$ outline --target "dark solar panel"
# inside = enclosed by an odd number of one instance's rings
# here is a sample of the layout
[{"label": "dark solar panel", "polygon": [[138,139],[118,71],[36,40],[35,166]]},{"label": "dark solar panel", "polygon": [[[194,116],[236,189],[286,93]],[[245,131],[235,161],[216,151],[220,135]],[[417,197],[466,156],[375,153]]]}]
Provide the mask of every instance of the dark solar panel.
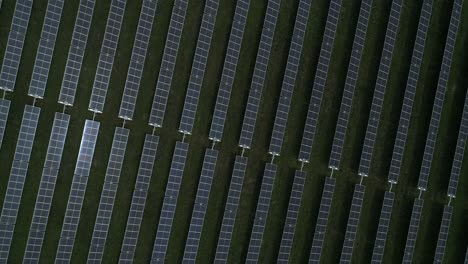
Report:
[{"label": "dark solar panel", "polygon": [[414,250],[416,243],[417,236],[420,220],[424,202],[424,200],[417,198],[416,198],[413,205],[413,208],[411,216],[410,224],[407,236],[406,244],[403,259],[403,263],[412,263],[413,256]]},{"label": "dark solar panel", "polygon": [[448,205],[444,207],[444,210],[441,223],[436,249],[434,260],[434,263],[442,263],[444,257],[447,240],[452,216],[453,208]]},{"label": "dark solar panel", "polygon": [[0,150],[1,148],[5,131],[8,117],[10,105],[11,103],[9,100],[3,99],[0,98]]},{"label": "dark solar panel", "polygon": [[340,259],[340,263],[351,263],[352,254],[355,240],[357,234],[360,216],[362,206],[365,192],[365,185],[356,184],[353,195],[352,202],[347,224],[345,236]]},{"label": "dark solar panel", "polygon": [[377,233],[372,256],[372,263],[382,263],[383,259],[383,255],[385,250],[385,245],[388,231],[392,212],[393,206],[394,197],[394,193],[386,191],[385,193],[379,221],[378,226]]}]

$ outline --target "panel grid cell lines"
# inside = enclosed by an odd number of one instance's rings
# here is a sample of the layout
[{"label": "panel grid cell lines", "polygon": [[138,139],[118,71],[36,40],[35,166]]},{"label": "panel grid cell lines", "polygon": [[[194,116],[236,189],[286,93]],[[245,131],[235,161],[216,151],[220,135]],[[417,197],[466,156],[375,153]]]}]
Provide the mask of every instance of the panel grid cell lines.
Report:
[{"label": "panel grid cell lines", "polygon": [[78,226],[83,203],[92,162],[100,125],[100,123],[92,120],[86,120],[83,133],[73,178],[68,201],[58,246],[55,263],[59,263],[70,262]]},{"label": "panel grid cell lines", "polygon": [[177,56],[185,19],[188,4],[188,0],[175,0],[173,8],[168,32],[158,78],[156,85],[154,97],[150,114],[149,123],[151,126],[161,127],[163,122],[167,102],[172,82],[173,73],[174,73]]},{"label": "panel grid cell lines", "polygon": [[164,263],[165,259],[174,217],[179,191],[181,184],[188,150],[189,144],[178,141],[176,144],[169,175],[159,221],[156,236],[154,243],[151,260],[151,263]]},{"label": "panel grid cell lines", "polygon": [[351,263],[352,254],[355,240],[358,228],[361,210],[365,192],[365,185],[356,184],[355,187],[351,205],[351,207],[348,219],[345,236],[340,259],[340,263]]},{"label": "panel grid cell lines", "polygon": [[265,169],[263,177],[259,196],[253,225],[247,255],[246,263],[257,263],[259,258],[260,250],[262,242],[267,218],[276,174],[277,170],[277,165],[270,163],[266,163]]},{"label": "panel grid cell lines", "polygon": [[94,9],[95,0],[81,0],[78,11],[73,32],[64,74],[63,78],[58,102],[65,105],[73,105],[77,87],[83,59],[85,52],[89,32]]},{"label": "panel grid cell lines", "polygon": [[292,248],[296,225],[300,207],[306,177],[306,173],[302,171],[296,170],[294,178],[293,185],[289,201],[288,209],[287,213],[284,227],[280,246],[278,258],[278,263],[288,263]]},{"label": "panel grid cell lines", "polygon": [[249,93],[241,132],[239,142],[239,146],[247,148],[250,148],[252,141],[257,115],[259,108],[263,87],[265,80],[274,34],[279,13],[280,4],[281,0],[269,0],[268,3],[265,17],[257,55]]},{"label": "panel grid cell lines", "polygon": [[158,148],[159,137],[147,134],[145,140],[140,162],[137,176],[132,198],[130,209],[120,254],[119,263],[133,263],[134,256],[135,252],[144,210],[149,186],[156,156],[157,146]]},{"label": "panel grid cell lines", "polygon": [[454,0],[453,7],[444,52],[441,68],[439,75],[438,83],[431,116],[422,163],[419,176],[418,185],[418,189],[426,190],[433,157],[434,150],[439,126],[442,109],[448,81],[455,43],[459,25],[463,0]]},{"label": "panel grid cell lines", "polygon": [[300,149],[299,160],[305,162],[309,162],[312,149],[312,145],[315,134],[323,93],[325,87],[333,46],[337,26],[341,7],[341,0],[332,0],[329,7],[326,24],[322,41],[320,53],[310,101]]},{"label": "panel grid cell lines", "polygon": [[17,0],[11,25],[6,49],[0,74],[0,89],[10,91],[14,90],[18,70],[25,38],[30,17],[31,10],[33,2],[32,0]]},{"label": "panel grid cell lines", "polygon": [[9,114],[9,110],[11,102],[8,100],[0,98],[0,150],[1,148],[5,131],[8,117]]},{"label": "panel grid cell lines", "polygon": [[92,111],[102,113],[103,111],[108,88],[117,47],[124,14],[126,5],[126,0],[112,0],[103,41],[101,48],[98,64],[95,77],[91,96],[88,108]]},{"label": "panel grid cell lines", "polygon": [[0,263],[7,263],[8,257],[13,235],[13,231],[15,226],[27,172],[37,126],[40,113],[40,108],[28,105],[26,105],[24,110],[23,117],[17,142],[13,162],[11,169],[0,218]]},{"label": "panel grid cell lines", "polygon": [[395,183],[398,181],[398,177],[400,173],[407,137],[412,111],[413,103],[416,92],[417,84],[419,77],[420,69],[423,58],[424,49],[431,16],[432,6],[432,0],[425,0],[421,10],[418,28],[413,51],[404,97],[395,142],[394,144],[392,158],[388,178],[390,182]]},{"label": "panel grid cell lines", "polygon": [[56,113],[52,129],[43,170],[31,223],[26,249],[24,255],[24,262],[31,263],[38,263],[44,238],[52,201],[59,169],[68,129],[70,117],[69,115],[61,113]]},{"label": "panel grid cell lines", "polygon": [[424,202],[424,200],[417,198],[416,198],[414,202],[411,217],[410,224],[407,236],[403,259],[403,263],[412,263],[412,260],[415,247],[420,220]]},{"label": "panel grid cell lines", "polygon": [[193,59],[191,72],[188,85],[181,119],[179,127],[179,132],[191,134],[194,122],[201,89],[202,85],[211,44],[212,37],[215,26],[219,0],[206,0],[205,4],[203,17],[198,37],[197,45],[195,51],[194,59]]},{"label": "panel grid cell lines", "polygon": [[157,0],[143,0],[142,6],[133,47],[132,53],[128,70],[123,95],[121,101],[119,112],[119,117],[128,120],[132,120],[141,80],[148,47],[151,35],[154,17],[157,6]]},{"label": "panel grid cell lines", "polygon": [[372,255],[372,263],[382,263],[385,249],[385,245],[391,217],[393,206],[394,197],[395,197],[394,193],[386,191],[384,195],[384,199],[379,220],[377,232]]},{"label": "panel grid cell lines", "polygon": [[236,156],[235,162],[226,203],[221,227],[215,256],[215,262],[219,262],[223,263],[227,262],[232,236],[238,208],[245,174],[246,169],[248,160],[246,157]]},{"label": "panel grid cell lines", "polygon": [[368,177],[368,175],[371,162],[381,114],[382,110],[386,87],[390,70],[391,63],[398,30],[402,7],[402,0],[393,0],[390,12],[381,58],[370,111],[367,125],[365,137],[361,154],[360,163],[358,171],[359,175]]},{"label": "panel grid cell lines", "polygon": [[309,258],[309,263],[319,263],[327,227],[328,219],[331,208],[333,195],[336,183],[336,179],[328,177],[325,179],[325,183],[322,195],[319,211],[318,217],[314,233],[313,241]]},{"label": "panel grid cell lines", "polygon": [[229,40],[220,83],[214,110],[209,136],[210,139],[216,141],[221,141],[222,136],[230,99],[231,91],[234,80],[244,33],[249,8],[250,0],[238,0],[235,11],[234,18],[231,29]]},{"label": "panel grid cell lines", "polygon": [[444,207],[444,211],[443,214],[440,228],[438,238],[435,255],[434,259],[434,263],[442,263],[444,257],[447,241],[449,230],[453,209],[450,205]]},{"label": "panel grid cell lines", "polygon": [[45,91],[50,68],[58,30],[59,28],[64,0],[50,0],[48,3],[41,35],[32,75],[28,93],[31,96],[43,98]]},{"label": "panel grid cell lines", "polygon": [[204,223],[213,178],[216,166],[218,152],[217,150],[207,149],[205,155],[200,178],[193,211],[188,234],[186,241],[184,254],[183,263],[195,263]]},{"label": "panel grid cell lines", "polygon": [[98,209],[97,216],[95,222],[93,233],[89,250],[87,263],[101,263],[102,260],[113,209],[121,172],[129,134],[129,130],[124,128],[117,127],[115,131],[109,159]]},{"label": "panel grid cell lines", "polygon": [[273,155],[280,155],[285,131],[292,98],[297,74],[300,62],[301,54],[308,21],[310,8],[312,0],[300,0],[294,27],[292,40],[290,45],[288,57],[278,104],[276,112],[274,124],[269,149],[269,153]]},{"label": "panel grid cell lines", "polygon": [[340,164],[348,123],[352,105],[352,102],[359,72],[361,59],[369,22],[370,13],[373,0],[363,0],[361,3],[358,21],[357,23],[350,60],[348,67],[340,109],[337,122],[328,166],[334,169],[338,169]]}]

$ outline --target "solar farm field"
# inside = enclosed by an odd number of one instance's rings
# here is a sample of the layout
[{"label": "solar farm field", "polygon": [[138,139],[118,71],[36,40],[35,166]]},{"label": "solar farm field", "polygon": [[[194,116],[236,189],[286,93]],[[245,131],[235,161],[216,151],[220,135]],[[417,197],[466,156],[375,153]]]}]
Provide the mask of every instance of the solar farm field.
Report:
[{"label": "solar farm field", "polygon": [[0,263],[378,263],[468,263],[468,154],[465,150],[468,137],[468,38],[468,3],[463,0],[147,0],[132,1],[120,0],[0,0]]}]

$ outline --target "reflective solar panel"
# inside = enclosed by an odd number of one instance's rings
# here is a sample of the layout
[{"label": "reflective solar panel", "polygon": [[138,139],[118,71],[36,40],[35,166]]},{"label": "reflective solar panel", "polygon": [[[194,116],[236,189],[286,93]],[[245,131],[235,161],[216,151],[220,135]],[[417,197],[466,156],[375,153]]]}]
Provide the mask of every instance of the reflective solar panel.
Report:
[{"label": "reflective solar panel", "polygon": [[119,263],[133,263],[140,227],[142,220],[147,194],[155,160],[157,147],[158,147],[159,137],[148,134],[145,137],[144,145],[140,161],[138,172],[134,189],[129,213],[119,259]]},{"label": "reflective solar panel", "polygon": [[385,250],[385,245],[388,231],[392,212],[393,206],[394,197],[394,193],[387,191],[385,193],[379,221],[378,226],[377,233],[372,256],[372,263],[382,263],[383,259],[383,255]]},{"label": "reflective solar panel", "polygon": [[299,160],[306,162],[309,162],[312,149],[312,145],[315,134],[316,128],[323,92],[327,77],[333,46],[335,35],[341,7],[341,0],[332,0],[329,6],[326,24],[321,46],[321,48],[315,76],[314,83],[309,106],[300,149]]},{"label": "reflective solar panel", "polygon": [[440,72],[431,116],[422,163],[419,176],[418,185],[418,189],[426,190],[430,171],[432,162],[435,145],[439,126],[442,109],[448,81],[455,43],[455,40],[457,36],[463,0],[455,0],[453,6],[447,38]]},{"label": "reflective solar panel", "polygon": [[185,249],[183,257],[183,263],[195,263],[198,249],[199,246],[207,209],[212,182],[216,166],[218,151],[211,149],[206,149],[202,170],[200,177],[193,211],[185,246]]},{"label": "reflective solar panel", "polygon": [[268,3],[258,50],[253,74],[246,108],[239,142],[239,146],[243,147],[250,148],[252,141],[257,115],[259,108],[263,87],[265,80],[274,34],[279,13],[280,4],[281,0],[269,0]]},{"label": "reflective solar panel", "polygon": [[447,240],[452,216],[453,208],[449,205],[444,207],[444,210],[441,223],[436,249],[434,260],[434,263],[442,263],[444,257]]},{"label": "reflective solar panel", "polygon": [[227,198],[221,227],[216,251],[215,258],[215,262],[227,262],[232,236],[241,194],[244,178],[248,160],[246,157],[236,156]]},{"label": "reflective solar panel", "polygon": [[348,219],[345,236],[340,259],[340,263],[351,263],[352,254],[358,228],[361,210],[365,192],[365,185],[356,184],[355,187],[352,200],[351,207]]},{"label": "reflective solar panel", "polygon": [[235,11],[234,18],[231,29],[228,45],[218,92],[210,130],[209,135],[210,140],[221,141],[222,136],[230,99],[231,92],[236,72],[242,42],[250,3],[250,0],[238,0]]},{"label": "reflective solar panel", "polygon": [[414,202],[411,217],[410,224],[407,236],[406,244],[403,259],[403,263],[412,263],[413,256],[414,250],[416,244],[417,234],[419,226],[424,200],[417,198],[416,198]]},{"label": "reflective solar panel", "polygon": [[390,70],[396,38],[402,7],[402,0],[393,0],[390,12],[381,58],[373,97],[363,146],[361,156],[358,172],[360,176],[368,176],[371,163],[381,114],[382,110],[386,87]]},{"label": "reflective solar panel", "polygon": [[331,153],[328,166],[334,169],[338,169],[340,164],[349,118],[352,106],[352,102],[357,81],[360,67],[361,58],[367,32],[371,10],[373,0],[363,0],[361,3],[358,21],[357,24],[349,63],[339,113],[335,131]]},{"label": "reflective solar panel", "polygon": [[164,116],[171,85],[180,42],[187,8],[188,4],[188,0],[175,0],[168,32],[162,60],[160,67],[158,79],[156,84],[154,97],[151,111],[150,113],[149,124],[153,126],[160,127],[162,126]]},{"label": "reflective solar panel", "polygon": [[8,117],[10,105],[12,103],[8,100],[0,98],[0,150],[1,148],[5,131]]},{"label": "reflective solar panel", "polygon": [[73,32],[64,74],[63,78],[58,102],[65,105],[73,105],[74,101],[83,59],[85,52],[89,32],[94,9],[95,0],[81,0],[78,11]]},{"label": "reflective solar panel", "polygon": [[0,89],[11,91],[15,90],[14,89],[18,70],[22,53],[22,51],[29,21],[33,0],[17,0],[10,29],[8,40],[3,59],[2,67],[0,73]]},{"label": "reflective solar panel", "polygon": [[120,105],[119,116],[124,119],[132,120],[140,84],[143,72],[143,70],[152,29],[154,16],[157,6],[157,0],[144,0],[141,8],[140,15],[132,52],[123,94]]},{"label": "reflective solar panel", "polygon": [[50,68],[58,30],[59,28],[64,0],[50,0],[48,3],[43,26],[42,28],[41,37],[39,44],[29,88],[28,95],[36,97],[43,98],[45,91]]}]

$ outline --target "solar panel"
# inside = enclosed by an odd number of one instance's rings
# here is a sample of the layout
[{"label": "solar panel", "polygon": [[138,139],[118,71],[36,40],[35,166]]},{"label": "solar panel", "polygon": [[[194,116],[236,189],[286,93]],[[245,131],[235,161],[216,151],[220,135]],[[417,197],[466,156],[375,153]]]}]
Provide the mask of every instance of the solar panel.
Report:
[{"label": "solar panel", "polygon": [[58,102],[65,105],[73,105],[77,86],[87,42],[90,27],[94,9],[95,0],[81,0],[76,18],[67,60]]},{"label": "solar panel", "polygon": [[442,263],[444,256],[447,240],[452,216],[453,208],[449,205],[444,207],[444,210],[441,223],[436,249],[434,261],[434,263]]},{"label": "solar panel", "polygon": [[62,227],[59,243],[56,256],[56,262],[70,262],[76,235],[85,194],[92,161],[100,125],[99,122],[91,120],[86,120],[74,174],[71,187]]},{"label": "solar panel", "polygon": [[288,209],[285,222],[281,241],[277,263],[288,263],[292,248],[296,225],[300,207],[305,181],[307,174],[302,171],[296,170],[288,207]]},{"label": "solar panel", "polygon": [[332,203],[333,193],[335,188],[336,180],[333,178],[328,177],[325,179],[325,183],[322,195],[319,212],[315,229],[313,241],[309,258],[309,262],[319,263],[320,259],[326,231],[328,219]]},{"label": "solar panel", "polygon": [[306,162],[309,162],[312,149],[312,145],[315,133],[323,92],[325,85],[332,52],[335,35],[341,7],[341,0],[332,0],[329,7],[325,29],[315,76],[314,83],[309,106],[299,154],[299,160]]},{"label": "solar panel", "polygon": [[358,21],[357,24],[349,63],[339,113],[335,131],[331,153],[328,166],[334,169],[338,169],[340,164],[349,118],[352,106],[352,102],[357,81],[360,67],[361,58],[367,32],[371,10],[373,0],[363,0],[361,3]]},{"label": "solar panel", "polygon": [[390,70],[391,63],[393,55],[393,50],[395,45],[401,12],[402,6],[402,0],[393,0],[390,12],[382,53],[373,97],[363,146],[361,156],[358,172],[360,176],[368,176],[371,163],[381,114],[382,110],[386,87]]},{"label": "solar panel", "polygon": [[215,171],[218,152],[217,150],[207,149],[205,155],[197,192],[188,234],[186,241],[183,262],[186,263],[195,263],[200,240],[207,209],[213,176]]},{"label": "solar panel", "polygon": [[411,217],[409,229],[407,237],[405,249],[403,259],[403,263],[411,263],[412,261],[415,246],[416,242],[418,229],[422,211],[424,200],[417,198],[416,198],[414,202]]},{"label": "solar panel", "polygon": [[144,145],[141,157],[136,181],[133,193],[131,205],[127,222],[119,259],[119,263],[133,263],[140,227],[142,220],[147,194],[155,160],[157,147],[158,147],[159,137],[148,134],[145,137]]},{"label": "solar panel", "polygon": [[385,250],[385,245],[388,231],[392,212],[393,207],[393,203],[395,195],[394,193],[387,191],[385,193],[379,221],[378,226],[377,233],[372,256],[372,263],[382,263],[383,259],[383,255]]},{"label": "solar panel", "polygon": [[30,84],[29,88],[28,95],[35,97],[43,98],[45,91],[50,68],[58,30],[59,28],[64,0],[50,0],[48,3],[40,39]]},{"label": "solar panel", "polygon": [[161,64],[158,78],[155,89],[155,93],[149,120],[149,124],[153,126],[160,127],[162,126],[164,116],[167,102],[171,86],[179,46],[183,29],[187,6],[188,6],[188,0],[175,0],[165,46]]},{"label": "solar panel", "polygon": [[27,175],[29,162],[34,140],[40,112],[40,108],[28,105],[26,105],[24,110],[23,117],[17,142],[14,157],[6,190],[0,218],[0,263],[7,263],[10,248],[13,235],[13,231],[16,221],[21,199],[25,181]]},{"label": "solar panel", "polygon": [[393,150],[392,158],[388,177],[389,181],[396,183],[398,180],[402,163],[407,137],[412,111],[413,103],[416,92],[416,88],[419,77],[419,74],[424,52],[425,43],[431,15],[432,7],[432,0],[425,0],[423,4],[420,16],[417,34],[413,50],[413,52],[406,88],[398,127]]},{"label": "solar panel", "polygon": [[418,189],[426,190],[433,157],[433,156],[438,130],[445,95],[449,77],[454,48],[460,20],[460,14],[462,7],[462,0],[454,0],[453,6],[447,38],[438,81],[437,88],[430,121],[422,163],[419,176],[418,185]]},{"label": "solar panel", "polygon": [[277,20],[279,13],[280,4],[281,0],[269,0],[268,3],[261,36],[258,50],[251,84],[247,103],[239,142],[239,146],[243,147],[250,148],[252,141],[257,115],[259,108],[263,87],[265,80],[275,29]]},{"label": "solar panel", "polygon": [[2,67],[0,73],[0,89],[11,91],[15,90],[14,89],[18,70],[25,38],[29,21],[33,0],[17,0],[11,25],[6,49],[4,54]]},{"label": "solar panel", "polygon": [[311,0],[302,0],[299,4],[294,28],[287,61],[279,100],[276,113],[269,149],[269,153],[273,155],[280,155],[285,131],[292,98],[297,74],[299,66],[304,41],[311,3]]},{"label": "solar panel", "polygon": [[272,193],[277,169],[276,165],[271,163],[267,163],[265,167],[260,193],[258,200],[256,212],[248,249],[246,263],[257,263],[263,238],[264,231],[268,214],[270,203]]},{"label": "solar panel", "polygon": [[343,245],[340,259],[340,263],[351,263],[352,254],[355,240],[358,228],[361,210],[365,192],[365,186],[360,184],[356,184],[355,187],[352,200],[350,212],[346,229],[345,238]]},{"label": "solar panel", "polygon": [[8,100],[0,98],[0,150],[1,148],[5,131],[8,117],[10,105],[11,102]]},{"label": "solar panel", "polygon": [[111,219],[120,176],[127,144],[129,134],[129,130],[124,128],[116,127],[115,131],[110,155],[100,200],[97,215],[95,222],[93,233],[89,250],[87,263],[101,263],[104,253],[104,249]]},{"label": "solar panel", "polygon": [[209,135],[210,140],[221,141],[222,136],[230,99],[231,91],[235,76],[243,38],[250,2],[250,0],[238,0],[235,11],[234,18],[231,29],[228,45],[218,92],[210,130]]},{"label": "solar panel", "polygon": [[89,110],[100,113],[104,110],[104,106],[112,70],[115,55],[117,47],[126,4],[126,0],[112,0],[103,41],[101,48],[100,55],[95,77],[91,96],[88,108]]},{"label": "solar panel", "polygon": [[24,256],[24,262],[39,262],[43,241],[46,229],[57,178],[69,124],[70,116],[62,113],[55,113],[54,121],[48,147],[43,170],[31,223],[28,239]]},{"label": "solar panel", "polygon": [[218,241],[216,251],[215,258],[215,262],[227,262],[232,236],[241,194],[243,183],[244,178],[248,160],[246,157],[236,156],[234,166],[230,183],[228,195],[225,206],[224,211],[223,218]]},{"label": "solar panel", "polygon": [[143,70],[152,29],[154,16],[157,6],[157,0],[144,0],[142,6],[135,38],[131,57],[124,89],[119,112],[119,117],[125,119],[132,120],[140,84],[143,72]]}]

